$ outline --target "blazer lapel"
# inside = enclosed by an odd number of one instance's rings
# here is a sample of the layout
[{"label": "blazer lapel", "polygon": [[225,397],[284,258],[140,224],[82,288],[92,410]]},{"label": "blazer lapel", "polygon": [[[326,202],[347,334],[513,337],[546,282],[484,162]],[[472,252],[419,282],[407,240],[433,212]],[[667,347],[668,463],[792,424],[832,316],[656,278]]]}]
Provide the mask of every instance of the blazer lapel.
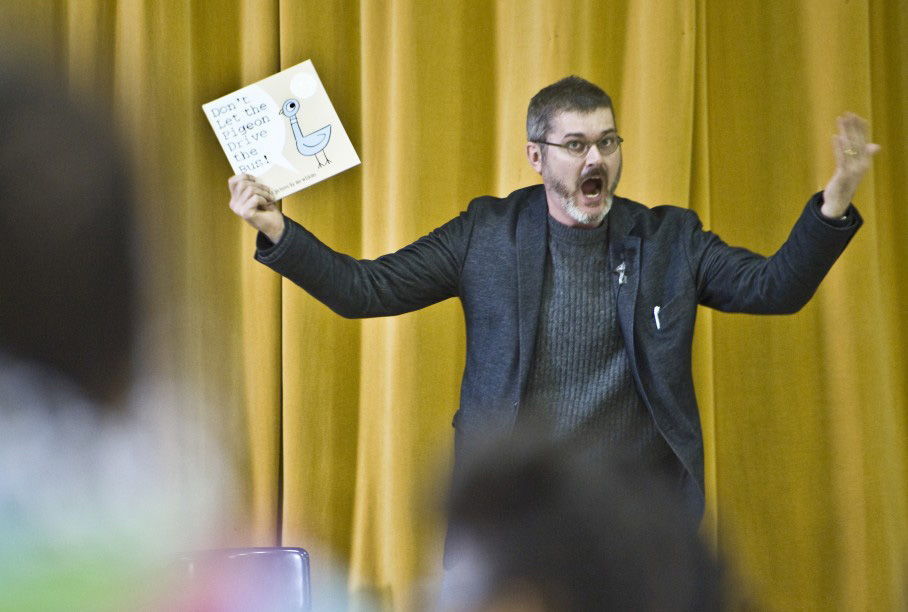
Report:
[{"label": "blazer lapel", "polygon": [[637,375],[637,368],[634,335],[634,313],[640,278],[641,238],[630,233],[634,225],[634,220],[627,209],[617,197],[609,214],[609,264],[614,276],[619,327],[623,338],[634,374]]},{"label": "blazer lapel", "polygon": [[531,196],[529,204],[520,214],[517,221],[516,235],[518,282],[519,358],[518,400],[522,399],[527,382],[533,354],[539,318],[546,257],[548,225],[545,190],[541,188]]}]

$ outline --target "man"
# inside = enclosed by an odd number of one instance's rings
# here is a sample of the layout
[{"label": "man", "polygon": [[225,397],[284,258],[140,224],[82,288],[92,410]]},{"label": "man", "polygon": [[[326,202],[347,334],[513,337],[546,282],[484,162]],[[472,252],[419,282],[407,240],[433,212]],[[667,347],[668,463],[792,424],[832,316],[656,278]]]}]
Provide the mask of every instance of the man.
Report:
[{"label": "man", "polygon": [[459,409],[455,417],[455,478],[465,453],[480,436],[525,422],[543,423],[557,435],[595,437],[676,481],[691,517],[698,521],[703,511],[703,445],[691,374],[691,343],[697,303],[733,312],[790,313],[802,308],[862,222],[850,201],[879,146],[867,142],[867,123],[852,114],[842,116],[834,143],[837,169],[824,190],[811,198],[786,243],[769,259],[725,244],[715,234],[703,230],[695,212],[671,206],[647,207],[615,195],[623,162],[611,100],[600,88],[580,78],[570,76],[539,91],[529,103],[526,156],[544,184],[520,189],[505,198],[476,198],[465,213],[399,251],[368,262],[334,252],[276,208],[270,191],[247,174],[230,178],[231,209],[259,231],[256,258],[288,278],[344,317],[386,316],[411,311],[457,295],[463,304],[467,331],[467,354]]}]

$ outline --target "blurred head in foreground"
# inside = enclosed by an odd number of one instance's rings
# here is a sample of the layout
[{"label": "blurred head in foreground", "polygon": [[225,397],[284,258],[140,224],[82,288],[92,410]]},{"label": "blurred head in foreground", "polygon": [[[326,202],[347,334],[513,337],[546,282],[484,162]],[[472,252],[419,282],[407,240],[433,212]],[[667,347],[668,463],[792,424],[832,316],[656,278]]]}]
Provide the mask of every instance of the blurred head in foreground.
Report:
[{"label": "blurred head in foreground", "polygon": [[445,578],[443,609],[452,610],[584,611],[589,610],[719,610],[719,567],[699,539],[690,522],[679,512],[672,495],[650,477],[640,477],[628,463],[615,461],[594,446],[524,434],[495,442],[478,455],[463,479],[455,483],[449,501],[451,570]]},{"label": "blurred head in foreground", "polygon": [[[0,608],[39,610],[86,609],[151,609],[170,592],[155,572],[180,551],[208,545],[207,538],[231,514],[223,492],[228,475],[216,451],[189,464],[181,452],[187,448],[215,448],[205,443],[206,432],[181,421],[164,422],[183,405],[158,402],[149,383],[139,388],[133,365],[136,359],[136,268],[133,256],[132,197],[110,117],[65,95],[65,88],[50,79],[51,70],[22,63],[19,68],[0,67],[0,229],[0,542]],[[203,468],[204,478],[192,477]]]},{"label": "blurred head in foreground", "polygon": [[112,121],[70,99],[61,86],[50,81],[47,70],[30,66],[19,68],[0,66],[0,133],[4,139],[0,152],[0,226],[3,236],[0,242],[0,352],[15,360],[38,364],[74,385],[102,410],[111,410],[127,390],[133,362],[136,284],[132,256],[132,200],[124,164],[111,127]]}]

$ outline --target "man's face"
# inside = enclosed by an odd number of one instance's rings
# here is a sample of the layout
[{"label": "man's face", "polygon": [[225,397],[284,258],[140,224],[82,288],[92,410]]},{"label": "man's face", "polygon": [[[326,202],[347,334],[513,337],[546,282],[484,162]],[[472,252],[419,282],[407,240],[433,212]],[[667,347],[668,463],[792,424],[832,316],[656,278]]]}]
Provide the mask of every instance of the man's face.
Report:
[{"label": "man's face", "polygon": [[[622,159],[620,147],[604,157],[595,145],[590,147],[584,156],[578,157],[562,147],[543,145],[530,142],[527,146],[527,156],[534,169],[541,174],[546,192],[549,212],[557,221],[570,226],[593,227],[600,225],[608,211],[621,174]],[[566,111],[556,114],[545,139],[549,143],[566,144],[572,141],[597,142],[609,135],[617,136],[613,113],[610,108],[602,108],[589,112]]]}]

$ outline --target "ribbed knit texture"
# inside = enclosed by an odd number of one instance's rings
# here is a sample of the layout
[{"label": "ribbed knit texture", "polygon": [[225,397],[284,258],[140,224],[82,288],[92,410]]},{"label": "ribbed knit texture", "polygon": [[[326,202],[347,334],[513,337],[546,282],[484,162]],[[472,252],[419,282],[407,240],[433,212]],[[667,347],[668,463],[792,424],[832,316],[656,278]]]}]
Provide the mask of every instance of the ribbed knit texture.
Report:
[{"label": "ribbed knit texture", "polygon": [[635,388],[623,340],[618,328],[614,280],[607,261],[607,221],[595,229],[572,228],[561,224],[549,217],[548,253],[543,288],[540,322],[536,339],[534,364],[531,368],[526,401],[521,410],[521,419],[540,423],[558,436],[593,437],[612,449],[648,463],[662,461],[670,451]]}]

